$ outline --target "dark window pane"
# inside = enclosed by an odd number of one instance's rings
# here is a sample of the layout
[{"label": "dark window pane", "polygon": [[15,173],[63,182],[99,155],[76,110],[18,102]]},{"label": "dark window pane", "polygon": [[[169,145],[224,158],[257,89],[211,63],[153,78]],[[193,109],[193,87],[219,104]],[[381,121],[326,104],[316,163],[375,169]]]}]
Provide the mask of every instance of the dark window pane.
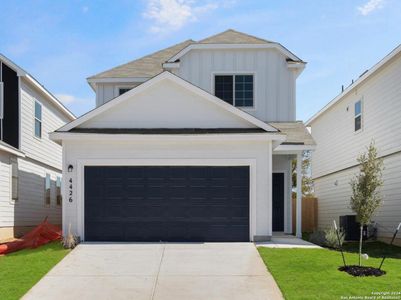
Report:
[{"label": "dark window pane", "polygon": [[121,95],[129,91],[131,89],[129,88],[120,88],[119,91],[119,95]]},{"label": "dark window pane", "polygon": [[233,104],[233,76],[229,75],[219,75],[215,76],[215,96],[221,99],[230,104]]},{"label": "dark window pane", "polygon": [[253,105],[253,75],[236,75],[235,78],[235,106],[242,107],[252,107]]},{"label": "dark window pane", "polygon": [[35,102],[35,118],[39,119],[40,121],[42,118],[42,109],[41,105],[37,102]]},{"label": "dark window pane", "polygon": [[39,120],[35,119],[35,136],[40,138],[41,136],[41,122]]},{"label": "dark window pane", "polygon": [[359,116],[355,118],[355,131],[357,131],[361,129],[361,116]]}]

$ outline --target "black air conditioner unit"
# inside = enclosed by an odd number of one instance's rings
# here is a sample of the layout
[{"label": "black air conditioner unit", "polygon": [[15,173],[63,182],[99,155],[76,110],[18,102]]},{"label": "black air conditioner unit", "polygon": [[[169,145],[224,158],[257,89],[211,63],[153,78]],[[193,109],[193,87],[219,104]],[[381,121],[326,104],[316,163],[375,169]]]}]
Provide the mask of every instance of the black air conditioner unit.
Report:
[{"label": "black air conditioner unit", "polygon": [[[360,226],[358,222],[356,220],[356,216],[354,215],[346,215],[344,216],[340,216],[340,227],[345,233],[345,240],[348,241],[358,241],[360,237]],[[365,240],[369,238],[371,236],[369,235],[367,226],[364,226],[363,231],[363,240]]]}]

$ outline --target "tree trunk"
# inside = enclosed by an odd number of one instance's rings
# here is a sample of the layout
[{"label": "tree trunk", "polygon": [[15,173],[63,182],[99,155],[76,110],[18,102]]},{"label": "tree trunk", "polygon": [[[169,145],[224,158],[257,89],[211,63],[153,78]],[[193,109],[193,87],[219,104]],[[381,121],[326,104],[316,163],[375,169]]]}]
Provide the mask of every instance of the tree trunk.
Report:
[{"label": "tree trunk", "polygon": [[362,242],[363,238],[362,240],[363,234],[363,225],[361,225],[360,228],[360,234],[359,249],[359,266],[361,266],[361,262],[362,248]]}]

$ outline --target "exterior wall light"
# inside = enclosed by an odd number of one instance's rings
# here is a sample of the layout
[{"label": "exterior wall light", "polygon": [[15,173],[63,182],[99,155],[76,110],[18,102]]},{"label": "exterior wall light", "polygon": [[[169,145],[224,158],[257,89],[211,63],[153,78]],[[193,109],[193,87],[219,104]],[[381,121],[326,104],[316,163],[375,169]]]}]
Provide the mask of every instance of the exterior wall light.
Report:
[{"label": "exterior wall light", "polygon": [[68,171],[70,174],[73,170],[73,166],[70,164],[68,167]]}]

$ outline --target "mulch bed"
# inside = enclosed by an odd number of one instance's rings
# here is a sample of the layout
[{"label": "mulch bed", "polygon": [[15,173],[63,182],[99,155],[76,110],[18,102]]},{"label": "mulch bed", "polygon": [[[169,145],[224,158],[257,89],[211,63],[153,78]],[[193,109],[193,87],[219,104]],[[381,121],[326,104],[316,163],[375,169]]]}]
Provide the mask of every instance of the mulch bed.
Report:
[{"label": "mulch bed", "polygon": [[349,274],[356,277],[375,276],[377,277],[386,274],[386,272],[377,268],[371,267],[360,266],[354,265],[344,267],[344,266],[338,268],[339,271],[347,272]]}]

